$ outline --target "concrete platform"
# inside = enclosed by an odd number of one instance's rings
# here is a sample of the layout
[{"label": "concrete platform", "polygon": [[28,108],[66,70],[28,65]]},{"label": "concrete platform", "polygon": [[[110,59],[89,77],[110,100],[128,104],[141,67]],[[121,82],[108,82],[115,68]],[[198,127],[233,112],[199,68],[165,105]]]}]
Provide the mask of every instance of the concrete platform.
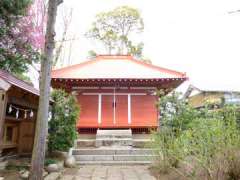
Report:
[{"label": "concrete platform", "polygon": [[132,138],[132,133],[131,129],[126,129],[128,130],[97,130],[96,139],[101,138]]}]

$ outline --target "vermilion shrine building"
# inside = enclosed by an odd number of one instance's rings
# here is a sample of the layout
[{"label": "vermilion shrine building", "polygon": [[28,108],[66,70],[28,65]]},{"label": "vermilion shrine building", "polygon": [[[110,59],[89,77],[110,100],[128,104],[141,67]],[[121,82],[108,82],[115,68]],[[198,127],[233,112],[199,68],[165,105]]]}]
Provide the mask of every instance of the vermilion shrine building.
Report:
[{"label": "vermilion shrine building", "polygon": [[187,79],[186,74],[172,70],[156,66],[137,60],[130,56],[119,55],[115,56],[111,55],[100,55],[93,59],[79,64],[52,71],[52,87],[57,88],[61,88],[76,95],[77,98],[81,107],[81,111],[77,126],[79,132],[83,132],[91,130],[95,130],[100,128],[105,129],[119,129],[130,128],[133,130],[141,130],[156,129],[158,126],[158,111],[156,107],[156,102],[158,98],[156,95],[156,91],[160,89],[169,92],[178,86]]}]

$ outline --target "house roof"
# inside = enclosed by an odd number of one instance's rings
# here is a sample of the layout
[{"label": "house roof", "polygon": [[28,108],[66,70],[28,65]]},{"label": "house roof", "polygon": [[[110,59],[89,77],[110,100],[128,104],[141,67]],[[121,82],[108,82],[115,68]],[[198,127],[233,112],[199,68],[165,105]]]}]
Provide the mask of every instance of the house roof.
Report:
[{"label": "house roof", "polygon": [[26,82],[19,79],[13,75],[8,72],[4,70],[1,70],[0,68],[0,78],[4,80],[10,84],[14,86],[22,89],[26,91],[36,95],[39,96],[39,91],[30,84]]},{"label": "house roof", "polygon": [[168,79],[168,78],[172,79],[176,78],[183,79],[187,79],[186,74],[172,70],[149,64],[143,62],[135,59],[131,56],[127,55],[115,55],[117,56],[109,55],[99,55],[94,59],[78,64],[59,69],[53,70],[51,75],[53,79]]},{"label": "house roof", "polygon": [[235,91],[224,89],[207,89],[199,88],[191,84],[190,84],[183,96],[183,98],[187,98],[200,93],[233,93],[240,94],[240,91]]}]

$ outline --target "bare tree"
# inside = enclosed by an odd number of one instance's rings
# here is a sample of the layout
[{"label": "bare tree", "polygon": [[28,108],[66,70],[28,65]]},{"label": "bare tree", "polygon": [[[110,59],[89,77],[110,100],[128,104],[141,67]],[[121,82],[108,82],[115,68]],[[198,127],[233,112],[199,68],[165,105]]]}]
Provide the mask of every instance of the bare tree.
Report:
[{"label": "bare tree", "polygon": [[48,16],[46,33],[45,38],[44,52],[43,57],[41,61],[40,84],[40,90],[39,105],[37,117],[36,128],[36,132],[34,140],[34,146],[32,156],[30,175],[29,180],[42,180],[43,169],[44,165],[45,154],[46,140],[47,133],[48,117],[49,108],[50,90],[50,84],[51,76],[50,76],[53,57],[54,44],[55,30],[55,25],[58,5],[64,1],[62,0],[49,0],[48,5]]},{"label": "bare tree", "polygon": [[68,10],[68,9],[65,8],[63,12],[62,13],[62,19],[63,23],[62,27],[63,29],[62,36],[60,41],[57,41],[57,43],[58,43],[56,48],[54,57],[53,66],[55,66],[58,62],[60,59],[60,57],[64,47],[65,47],[66,43],[66,41],[70,41],[66,38],[67,36],[67,34],[69,27],[70,24],[72,19],[72,13],[73,9],[72,8]]}]

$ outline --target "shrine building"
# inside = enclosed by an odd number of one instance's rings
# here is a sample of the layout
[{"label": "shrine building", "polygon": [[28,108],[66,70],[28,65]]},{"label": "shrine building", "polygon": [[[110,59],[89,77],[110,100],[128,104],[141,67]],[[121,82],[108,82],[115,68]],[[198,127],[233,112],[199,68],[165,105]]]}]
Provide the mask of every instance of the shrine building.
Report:
[{"label": "shrine building", "polygon": [[134,59],[132,56],[126,55],[99,55],[92,59],[82,63],[58,69],[52,71],[52,77],[51,84],[53,88],[59,88],[64,89],[68,92],[73,94],[76,96],[81,108],[81,112],[77,124],[78,132],[94,132],[98,129],[132,129],[133,132],[146,131],[157,128],[159,123],[158,121],[159,113],[156,104],[158,98],[156,94],[157,90],[162,90],[167,93],[171,91],[177,87],[187,79],[187,74],[146,63],[142,61]]}]

